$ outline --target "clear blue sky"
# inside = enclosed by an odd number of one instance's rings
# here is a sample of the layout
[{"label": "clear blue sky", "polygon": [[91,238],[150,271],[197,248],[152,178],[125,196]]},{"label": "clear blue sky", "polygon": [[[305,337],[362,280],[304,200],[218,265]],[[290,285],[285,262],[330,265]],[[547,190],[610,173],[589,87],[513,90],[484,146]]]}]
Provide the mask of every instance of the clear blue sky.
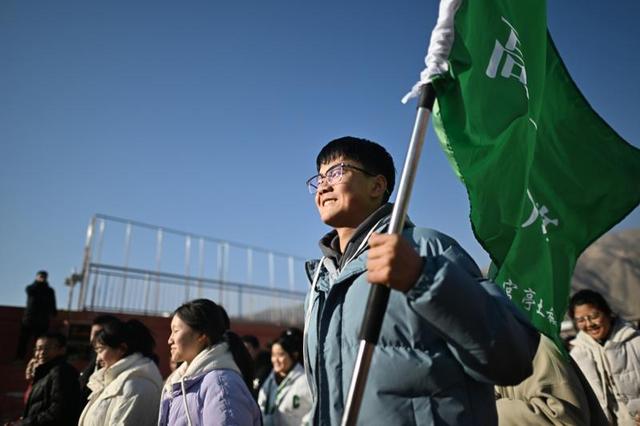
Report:
[{"label": "clear blue sky", "polygon": [[[306,257],[317,255],[317,240],[327,229],[320,221],[303,183],[314,171],[315,154],[328,140],[348,134],[369,138],[385,144],[401,167],[414,118],[414,105],[404,106],[399,100],[417,79],[437,12],[436,1],[247,1],[225,2],[203,1],[68,1],[42,2],[7,0],[0,2],[0,295],[0,305],[24,305],[24,287],[40,268],[48,269],[61,306],[68,295],[62,283],[73,267],[80,267],[86,227],[92,214],[100,212],[261,246]],[[549,28],[572,76],[595,109],[629,142],[640,145],[639,92],[640,57],[638,53],[640,1],[626,0],[613,3],[589,0],[579,2],[549,1]],[[457,238],[481,266],[489,260],[472,236],[468,216],[468,201],[463,187],[454,177],[430,130],[410,211],[413,221],[445,232]],[[617,229],[640,226],[640,212],[637,208]]]}]

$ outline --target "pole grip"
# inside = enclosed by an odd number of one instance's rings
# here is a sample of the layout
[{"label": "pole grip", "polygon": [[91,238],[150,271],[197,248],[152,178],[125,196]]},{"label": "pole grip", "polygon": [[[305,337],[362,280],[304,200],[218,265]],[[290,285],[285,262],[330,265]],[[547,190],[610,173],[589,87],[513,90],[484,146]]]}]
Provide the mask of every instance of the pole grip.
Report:
[{"label": "pole grip", "polygon": [[432,112],[433,108],[433,105],[435,101],[436,95],[433,85],[430,83],[424,86],[423,85],[420,95],[418,103],[417,108],[425,108]]},{"label": "pole grip", "polygon": [[373,345],[377,344],[388,301],[390,294],[390,288],[383,285],[372,285],[369,292],[366,308],[364,315],[360,332],[360,340],[363,340]]}]

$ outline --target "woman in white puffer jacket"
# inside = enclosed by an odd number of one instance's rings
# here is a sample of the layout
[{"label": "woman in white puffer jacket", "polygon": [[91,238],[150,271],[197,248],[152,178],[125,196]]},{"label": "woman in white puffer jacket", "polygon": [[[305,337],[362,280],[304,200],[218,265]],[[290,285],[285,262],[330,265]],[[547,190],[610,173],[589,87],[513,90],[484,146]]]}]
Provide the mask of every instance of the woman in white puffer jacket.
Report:
[{"label": "woman in white puffer jacket", "polygon": [[581,290],[572,297],[569,308],[569,314],[579,331],[577,337],[571,342],[572,348],[570,353],[582,371],[597,397],[611,425],[626,426],[640,425],[640,333],[633,326],[614,315],[606,301],[599,293],[589,290]]},{"label": "woman in white puffer jacket", "polygon": [[79,426],[125,425],[144,426],[157,425],[157,416],[162,386],[162,378],[154,360],[155,356],[152,351],[155,342],[148,329],[138,321],[133,320],[126,323],[120,322],[107,325],[96,336],[93,343],[97,356],[97,361],[103,366],[90,377],[87,385],[92,392],[79,420]]}]

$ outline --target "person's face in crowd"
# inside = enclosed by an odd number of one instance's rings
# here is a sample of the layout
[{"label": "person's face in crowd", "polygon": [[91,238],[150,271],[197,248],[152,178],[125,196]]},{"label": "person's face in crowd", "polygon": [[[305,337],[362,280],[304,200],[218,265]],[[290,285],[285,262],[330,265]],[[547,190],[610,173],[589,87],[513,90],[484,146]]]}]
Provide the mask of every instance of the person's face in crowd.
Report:
[{"label": "person's face in crowd", "polygon": [[64,348],[59,346],[57,340],[48,338],[37,338],[34,351],[34,356],[40,365],[48,362],[55,358],[64,354],[65,350]]},{"label": "person's face in crowd", "polygon": [[574,320],[579,330],[584,332],[596,340],[603,341],[608,337],[611,326],[611,318],[595,306],[590,304],[583,304],[581,305],[577,305],[574,310]]},{"label": "person's face in crowd", "polygon": [[281,345],[276,343],[272,345],[271,352],[271,360],[273,367],[274,373],[282,377],[286,376],[290,372],[293,367],[295,363],[291,356],[283,349]]},{"label": "person's face in crowd", "polygon": [[182,321],[178,315],[174,315],[171,322],[171,333],[168,342],[170,346],[171,361],[176,362],[183,361],[189,363],[205,348],[208,346],[208,338],[202,333],[198,332]]},{"label": "person's face in crowd", "polygon": [[[330,185],[326,176],[318,186],[315,198],[315,202],[322,221],[333,228],[355,228],[379,206],[381,197],[386,189],[385,181],[382,176],[370,176],[363,172],[349,167],[344,167],[340,178]],[[340,158],[320,166],[319,173],[324,176],[335,172],[336,168],[331,168],[343,163],[363,169],[362,165],[355,161],[344,158]]]},{"label": "person's face in crowd", "polygon": [[96,360],[102,367],[106,368],[110,367],[123,358],[126,352],[126,348],[124,347],[113,348],[103,344],[99,342],[96,342],[94,347],[96,352]]},{"label": "person's face in crowd", "polygon": [[46,280],[45,276],[41,274],[37,274],[36,277],[36,281],[38,282],[42,282],[46,281]]},{"label": "person's face in crowd", "polygon": [[90,340],[89,338],[90,343],[93,342],[98,332],[99,333],[103,328],[103,326],[99,324],[93,324],[90,331]]}]

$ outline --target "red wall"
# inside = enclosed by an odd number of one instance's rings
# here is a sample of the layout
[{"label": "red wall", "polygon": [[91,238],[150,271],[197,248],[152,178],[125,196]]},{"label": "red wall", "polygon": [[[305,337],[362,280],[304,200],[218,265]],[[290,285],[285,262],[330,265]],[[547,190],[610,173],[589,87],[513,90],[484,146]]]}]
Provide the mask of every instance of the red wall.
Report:
[{"label": "red wall", "polygon": [[[0,364],[13,361],[16,351],[23,308],[0,306],[0,340],[4,344],[0,346]],[[160,359],[160,368],[165,377],[169,371],[169,348],[167,342],[170,329],[170,318],[162,317],[120,314],[113,314],[123,320],[135,318],[145,324],[152,332],[156,340],[156,352]],[[68,334],[70,327],[84,326],[85,336],[88,346],[88,333],[92,319],[104,312],[94,312],[60,311],[50,327],[53,330],[59,331]],[[257,336],[262,345],[266,346],[267,342],[276,338],[286,327],[263,323],[232,320],[232,330],[239,335],[251,334]],[[77,356],[72,356],[70,361],[81,362]],[[77,338],[79,333],[74,333]]]}]

